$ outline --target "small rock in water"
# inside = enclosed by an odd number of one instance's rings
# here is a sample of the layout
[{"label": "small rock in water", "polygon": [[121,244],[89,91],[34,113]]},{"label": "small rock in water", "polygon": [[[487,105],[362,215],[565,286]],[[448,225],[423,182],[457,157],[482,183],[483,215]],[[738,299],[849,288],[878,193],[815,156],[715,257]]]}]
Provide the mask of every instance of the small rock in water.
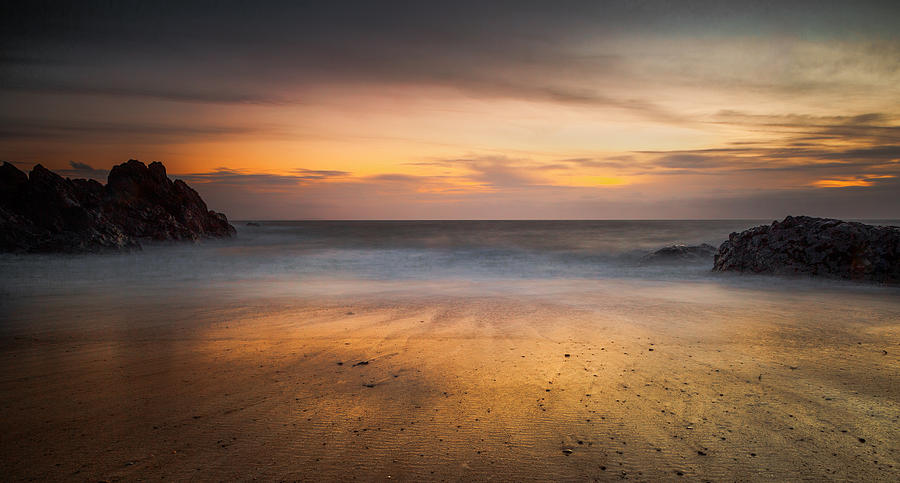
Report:
[{"label": "small rock in water", "polygon": [[639,265],[667,264],[680,264],[702,262],[709,262],[713,261],[713,257],[716,252],[716,248],[707,244],[702,244],[696,246],[674,245],[668,246],[646,255],[639,260]]}]

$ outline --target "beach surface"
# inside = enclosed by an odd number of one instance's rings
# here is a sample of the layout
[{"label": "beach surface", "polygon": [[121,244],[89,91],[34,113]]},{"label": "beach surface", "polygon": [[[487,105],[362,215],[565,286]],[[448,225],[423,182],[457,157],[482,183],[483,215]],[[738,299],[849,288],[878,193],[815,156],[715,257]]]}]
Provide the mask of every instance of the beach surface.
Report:
[{"label": "beach surface", "polygon": [[176,283],[147,290],[61,282],[35,291],[5,287],[0,338],[1,473],[11,480],[520,480],[797,480],[897,481],[900,477],[900,300],[896,289],[849,284],[743,283],[741,278],[685,281],[633,280],[446,280],[425,281],[302,281]]}]

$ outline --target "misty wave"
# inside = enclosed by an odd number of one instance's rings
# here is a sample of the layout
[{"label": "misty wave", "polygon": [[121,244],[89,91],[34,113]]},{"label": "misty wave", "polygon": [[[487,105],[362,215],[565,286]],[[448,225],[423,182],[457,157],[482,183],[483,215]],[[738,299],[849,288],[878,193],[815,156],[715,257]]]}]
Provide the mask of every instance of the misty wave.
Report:
[{"label": "misty wave", "polygon": [[148,244],[142,252],[122,254],[62,255],[5,255],[0,258],[0,290],[5,294],[72,292],[80,289],[148,291],[183,288],[190,290],[208,286],[264,280],[308,284],[323,280],[418,281],[460,280],[464,281],[576,279],[634,279],[667,281],[721,279],[723,274],[711,274],[712,259],[687,263],[648,265],[639,263],[641,256],[666,245],[707,243],[717,246],[731,233],[760,223],[753,221],[732,220],[728,221],[535,221],[259,222],[257,227],[237,222],[238,236],[231,240],[211,240],[196,244]]}]

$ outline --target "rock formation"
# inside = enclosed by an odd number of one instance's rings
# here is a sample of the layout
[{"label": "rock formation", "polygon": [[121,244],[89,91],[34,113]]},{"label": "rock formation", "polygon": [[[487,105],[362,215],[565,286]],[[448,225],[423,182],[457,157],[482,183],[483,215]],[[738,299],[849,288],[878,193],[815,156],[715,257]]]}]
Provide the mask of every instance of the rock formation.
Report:
[{"label": "rock formation", "polygon": [[900,228],[888,226],[874,226],[861,223],[803,216],[788,216],[783,221],[757,227],[738,233],[733,233],[719,248],[715,256],[713,270],[777,274],[800,274],[891,283],[900,282]]},{"label": "rock formation", "polygon": [[210,237],[231,237],[236,232],[224,215],[207,209],[206,205],[197,193],[181,180],[171,181],[166,174],[165,167],[157,161],[147,166],[136,159],[112,168],[106,186],[94,180],[64,178],[37,164],[28,176],[11,164],[4,162],[0,169],[0,252],[73,252],[132,249],[140,249],[140,240],[197,240]]},{"label": "rock formation", "polygon": [[709,262],[713,257],[716,252],[716,247],[707,244],[695,245],[697,246],[675,245],[665,247],[648,254],[641,258],[639,263],[643,265],[666,263],[680,263]]}]

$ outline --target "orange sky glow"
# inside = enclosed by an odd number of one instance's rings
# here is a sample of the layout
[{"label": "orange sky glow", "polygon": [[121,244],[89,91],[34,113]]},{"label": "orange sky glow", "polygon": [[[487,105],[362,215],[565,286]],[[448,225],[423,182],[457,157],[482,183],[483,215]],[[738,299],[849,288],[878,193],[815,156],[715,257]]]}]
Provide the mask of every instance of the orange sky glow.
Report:
[{"label": "orange sky glow", "polygon": [[[27,169],[39,162],[68,176],[103,178],[109,168],[130,158],[164,162],[170,175],[188,180],[214,208],[238,219],[643,218],[774,218],[790,213],[867,218],[900,216],[900,47],[895,20],[875,6],[827,8],[815,15],[758,9],[701,11],[679,16],[663,8],[635,11],[619,2],[605,9],[585,4],[583,16],[524,5],[521,13],[460,24],[472,12],[407,12],[399,18],[381,18],[378,11],[360,21],[341,13],[296,11],[283,22],[264,21],[239,9],[221,14],[220,23],[186,33],[196,11],[101,12],[42,42],[28,42],[28,28],[8,34],[2,65],[0,157]],[[311,16],[331,19],[337,32],[296,33],[288,19]],[[132,33],[107,26],[104,15],[130,18]]]}]

